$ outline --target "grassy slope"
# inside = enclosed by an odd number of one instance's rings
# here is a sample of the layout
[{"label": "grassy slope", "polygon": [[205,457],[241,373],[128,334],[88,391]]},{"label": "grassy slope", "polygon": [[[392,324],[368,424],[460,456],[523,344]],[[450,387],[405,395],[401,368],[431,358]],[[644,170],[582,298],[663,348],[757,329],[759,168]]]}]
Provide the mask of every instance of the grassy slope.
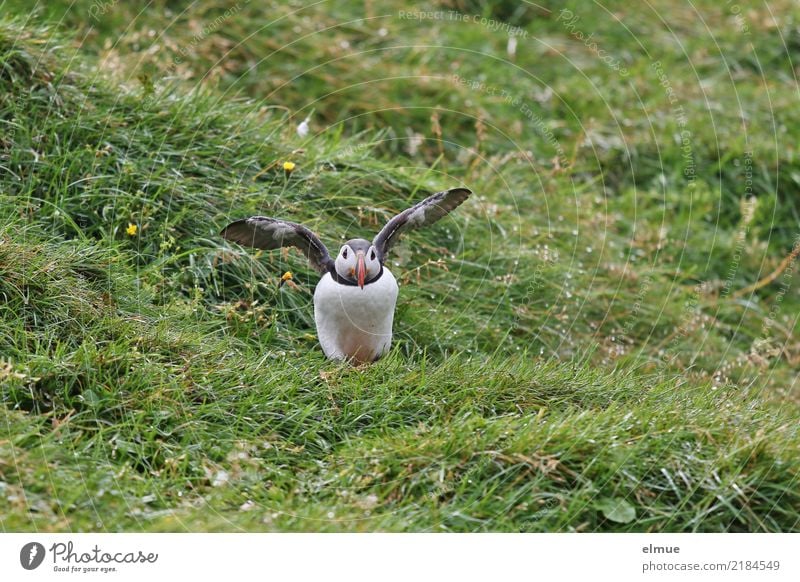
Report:
[{"label": "grassy slope", "polygon": [[[776,147],[771,122],[788,144],[800,129],[791,83],[792,28],[783,29],[786,46],[754,34],[752,55],[733,50],[742,40],[729,15],[708,3],[702,23],[665,3],[674,37],[653,12],[629,14],[630,34],[602,12],[583,12],[580,27],[625,61],[633,80],[625,83],[548,14],[492,12],[473,2],[458,5],[465,12],[505,18],[529,31],[513,63],[502,63],[507,37],[481,26],[402,19],[391,4],[370,4],[372,21],[358,22],[362,3],[277,13],[270,24],[248,4],[229,17],[213,1],[187,13],[156,7],[138,14],[127,3],[90,22],[70,3],[49,2],[35,17],[0,23],[0,293],[3,417],[0,438],[0,521],[4,529],[553,530],[797,530],[800,507],[796,317],[800,309],[796,275],[787,293],[777,283],[737,298],[732,294],[777,268],[797,235],[796,154],[791,146]],[[327,236],[369,230],[425,192],[463,182],[481,195],[436,229],[413,235],[396,255],[393,268],[403,282],[393,355],[367,370],[346,370],[323,361],[313,336],[310,303],[314,277],[295,254],[256,256],[225,247],[215,234],[228,219],[252,213],[277,214],[308,223]],[[688,190],[675,121],[647,54],[658,54],[688,116],[698,180]],[[742,241],[743,160],[751,149],[758,206]],[[549,123],[555,142],[517,106],[491,94],[505,88]],[[313,109],[313,135],[301,141],[293,126]],[[300,288],[277,288],[276,279],[287,268],[295,272]],[[273,165],[287,158],[299,165],[289,179]],[[413,155],[406,150],[408,132],[427,138]],[[749,26],[773,30],[766,14],[752,13]],[[759,131],[741,132],[738,103]],[[553,164],[560,150],[574,163],[568,171]],[[475,88],[452,82],[452,72],[483,85]],[[711,25],[719,48],[697,31]],[[140,227],[134,238],[124,232],[131,221]],[[775,308],[775,324],[765,328],[765,316]]]}]

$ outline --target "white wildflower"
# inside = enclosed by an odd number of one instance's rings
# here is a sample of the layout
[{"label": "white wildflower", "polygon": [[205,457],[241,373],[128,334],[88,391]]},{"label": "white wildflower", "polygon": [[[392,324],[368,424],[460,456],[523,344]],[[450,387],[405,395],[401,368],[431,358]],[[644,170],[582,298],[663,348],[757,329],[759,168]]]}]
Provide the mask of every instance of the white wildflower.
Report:
[{"label": "white wildflower", "polygon": [[517,37],[513,35],[509,37],[507,45],[507,53],[510,57],[514,57],[516,53],[517,45]]},{"label": "white wildflower", "polygon": [[310,117],[308,117],[297,126],[297,133],[299,137],[304,138],[307,136],[310,130],[309,123]]}]

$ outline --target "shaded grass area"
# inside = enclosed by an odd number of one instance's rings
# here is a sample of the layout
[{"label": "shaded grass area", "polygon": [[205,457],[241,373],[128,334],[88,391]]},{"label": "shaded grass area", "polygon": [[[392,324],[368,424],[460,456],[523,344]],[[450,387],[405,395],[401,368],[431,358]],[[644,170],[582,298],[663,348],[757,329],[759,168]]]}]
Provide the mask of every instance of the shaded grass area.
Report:
[{"label": "shaded grass area", "polygon": [[[125,3],[97,12],[88,24],[80,16],[94,5],[55,2],[40,7],[35,18],[78,31],[79,47],[96,55],[101,73],[125,83],[134,94],[170,93],[180,86],[212,88],[221,104],[245,95],[271,113],[273,140],[310,150],[294,157],[359,171],[356,185],[336,174],[320,188],[316,177],[302,178],[303,196],[262,207],[263,211],[318,220],[320,210],[334,209],[375,229],[388,214],[364,219],[364,208],[386,208],[388,200],[374,201],[398,185],[371,181],[372,172],[382,177],[385,167],[365,162],[380,156],[418,176],[454,176],[483,194],[457,257],[484,267],[471,276],[477,308],[500,291],[515,302],[518,318],[499,319],[489,342],[497,343],[511,324],[524,334],[534,331],[536,347],[547,353],[576,350],[577,336],[601,334],[605,344],[641,321],[632,343],[653,346],[698,315],[681,305],[697,283],[704,282],[697,303],[721,332],[720,344],[734,343],[743,354],[762,336],[763,319],[774,308],[775,286],[730,301],[729,294],[769,275],[790,252],[797,238],[796,156],[791,136],[798,124],[791,63],[795,32],[790,17],[795,5],[782,1],[738,15],[710,1],[680,8],[669,2],[654,3],[651,10],[638,10],[621,2],[602,7],[579,3],[512,9],[505,4],[440,2],[430,7],[439,17],[425,17],[389,2],[372,3],[366,16],[360,3],[278,7],[266,21],[253,3],[153,3],[147,11]],[[787,332],[797,327],[798,294],[789,293],[781,300],[780,323]],[[571,327],[527,317],[532,307],[557,312],[556,303],[571,311]],[[559,257],[528,293],[530,274],[517,269],[520,262]],[[659,289],[654,318],[625,317],[640,296]],[[672,356],[686,367],[697,350],[688,344]],[[312,134],[299,140],[293,129],[309,114]],[[702,368],[711,375],[729,363],[713,356]],[[507,53],[508,30],[516,30],[520,41],[513,57]],[[797,344],[784,333],[789,361],[798,362]],[[234,192],[251,187],[241,172],[232,179]],[[750,377],[738,364],[730,380],[747,382]],[[609,361],[628,346],[608,346]],[[270,153],[261,157],[259,169],[277,160]],[[342,143],[341,135],[359,135],[355,141]],[[599,48],[616,60],[598,59]],[[592,33],[597,46],[580,40]]]},{"label": "shaded grass area", "polygon": [[[711,1],[685,4],[664,0],[641,7],[618,1],[597,5],[579,2],[526,4],[438,2],[417,9],[389,2],[318,4],[276,6],[265,19],[260,4],[215,2],[193,3],[152,2],[145,11],[138,5],[116,5],[95,13],[88,26],[84,17],[94,3],[53,2],[39,9],[50,21],[81,28],[80,44],[98,52],[104,66],[121,80],[135,86],[143,79],[158,86],[180,81],[217,87],[226,95],[246,95],[268,104],[286,106],[286,125],[295,125],[311,114],[313,133],[336,131],[341,124],[353,131],[387,128],[379,150],[392,155],[409,155],[413,139],[421,140],[410,157],[429,163],[441,154],[475,172],[486,160],[499,167],[510,152],[529,156],[540,173],[571,162],[574,175],[603,177],[601,195],[612,196],[629,187],[663,194],[668,205],[685,204],[690,177],[710,189],[717,204],[694,215],[725,229],[736,224],[746,173],[752,174],[752,195],[777,212],[765,223],[778,246],[790,244],[798,220],[796,167],[797,95],[793,63],[797,60],[796,6],[788,0],[778,0],[743,11]],[[510,30],[519,39],[513,54],[506,52]],[[751,173],[743,162],[747,157],[753,165]]]},{"label": "shaded grass area", "polygon": [[[715,111],[669,51],[661,57],[690,114],[698,178],[687,196],[681,145],[668,114],[645,127],[609,68],[583,53],[580,67],[610,94],[599,99],[547,51],[519,53],[514,66],[487,67],[485,57],[455,61],[463,79],[486,75],[483,87],[427,82],[425,68],[450,76],[433,41],[503,52],[507,39],[488,28],[393,18],[384,37],[374,25],[356,21],[304,39],[303,32],[358,18],[360,5],[276,14],[276,24],[257,32],[249,3],[204,34],[225,10],[212,3],[186,13],[161,3],[138,15],[125,3],[89,25],[56,1],[27,18],[0,21],[0,395],[0,520],[5,530],[61,530],[722,531],[793,531],[798,529],[797,316],[797,274],[741,296],[735,293],[779,267],[791,248],[797,221],[790,190],[768,180],[779,163],[791,181],[794,153],[752,156],[759,197],[751,216],[739,183],[750,144],[734,140],[736,118],[709,127],[702,117]],[[229,219],[255,213],[287,217],[318,230],[329,245],[379,228],[389,216],[431,191],[464,183],[476,197],[437,227],[408,237],[391,261],[402,287],[393,353],[369,369],[352,370],[325,362],[314,338],[310,296],[316,279],[296,253],[257,254],[225,246],[216,234]],[[529,31],[529,42],[573,38],[553,12],[543,17],[483,3],[442,3],[442,7],[483,14]],[[485,87],[511,87],[523,94],[550,88],[575,100],[566,110],[540,103],[557,140]],[[414,46],[383,51],[386,81],[342,58],[353,45],[396,41],[392,35],[413,37]],[[626,64],[654,107],[665,96],[645,73],[650,63],[625,52]],[[581,14],[612,48],[633,46],[599,15]],[[541,71],[542,86],[516,84],[518,68]],[[294,126],[313,110],[314,139],[297,137]],[[796,130],[787,98],[787,111],[753,109]],[[756,100],[757,70],[733,66]],[[778,49],[759,39],[775,55],[761,65],[784,71]],[[293,270],[298,288],[276,285],[284,270]],[[690,38],[695,22],[677,19],[677,34]],[[630,120],[623,140],[610,134],[618,120]],[[415,132],[425,138],[413,154],[406,146]],[[269,74],[250,66],[269,53]],[[558,168],[559,146],[570,159],[570,168]],[[279,169],[286,159],[298,164],[291,176]],[[711,11],[708,19],[723,27],[726,15]],[[164,46],[148,53],[147,37]],[[725,141],[724,168],[715,148]],[[734,46],[734,31],[720,43]],[[671,44],[654,34],[647,42]]]}]

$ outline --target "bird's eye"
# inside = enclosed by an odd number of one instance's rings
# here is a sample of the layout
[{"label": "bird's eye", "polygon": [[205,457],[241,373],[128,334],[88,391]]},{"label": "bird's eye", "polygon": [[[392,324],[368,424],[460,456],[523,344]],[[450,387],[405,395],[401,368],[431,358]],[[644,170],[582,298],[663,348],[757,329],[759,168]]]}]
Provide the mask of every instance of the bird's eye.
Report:
[{"label": "bird's eye", "polygon": [[370,256],[370,257],[373,262],[376,258],[375,250],[373,249]]},{"label": "bird's eye", "polygon": [[348,253],[347,249],[344,249],[342,252],[342,257],[345,259],[347,259]]}]

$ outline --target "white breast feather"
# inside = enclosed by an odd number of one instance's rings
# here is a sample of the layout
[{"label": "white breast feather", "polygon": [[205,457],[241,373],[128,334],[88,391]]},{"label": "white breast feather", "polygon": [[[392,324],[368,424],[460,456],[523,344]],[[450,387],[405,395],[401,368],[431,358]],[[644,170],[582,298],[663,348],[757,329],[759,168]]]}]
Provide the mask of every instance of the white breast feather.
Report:
[{"label": "white breast feather", "polygon": [[363,289],[357,286],[342,285],[334,281],[329,272],[324,275],[317,286],[314,296],[315,318],[319,340],[324,353],[331,359],[352,359],[355,363],[371,362],[388,350],[391,344],[393,319],[398,291],[398,286],[395,279],[388,269],[384,268],[383,274],[377,281],[365,285]]}]

